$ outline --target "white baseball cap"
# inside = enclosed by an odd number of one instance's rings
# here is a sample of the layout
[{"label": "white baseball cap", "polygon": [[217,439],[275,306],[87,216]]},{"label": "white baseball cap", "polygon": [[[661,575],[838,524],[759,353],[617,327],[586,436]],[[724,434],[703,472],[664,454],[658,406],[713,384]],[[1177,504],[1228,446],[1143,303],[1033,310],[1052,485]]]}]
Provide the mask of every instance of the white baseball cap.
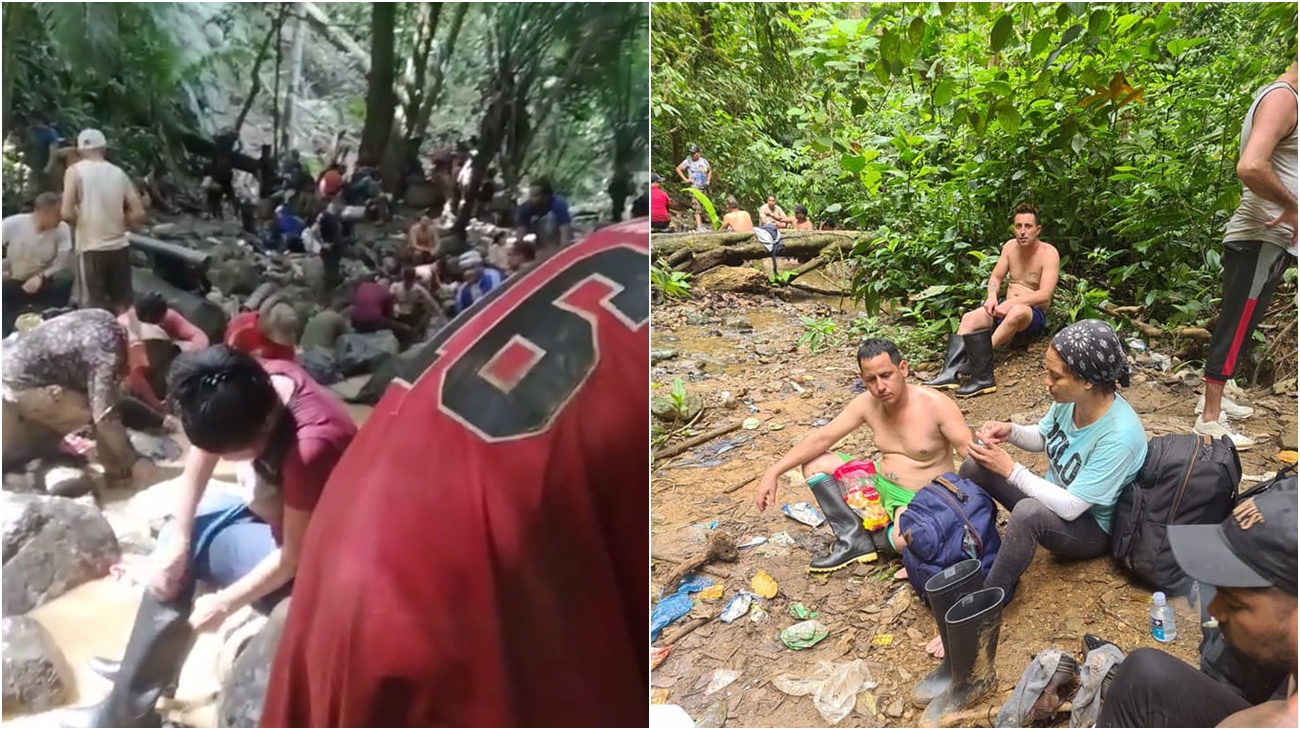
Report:
[{"label": "white baseball cap", "polygon": [[99,149],[105,147],[107,143],[104,135],[101,131],[94,129],[87,129],[80,132],[77,139],[77,146],[78,150],[84,150]]}]

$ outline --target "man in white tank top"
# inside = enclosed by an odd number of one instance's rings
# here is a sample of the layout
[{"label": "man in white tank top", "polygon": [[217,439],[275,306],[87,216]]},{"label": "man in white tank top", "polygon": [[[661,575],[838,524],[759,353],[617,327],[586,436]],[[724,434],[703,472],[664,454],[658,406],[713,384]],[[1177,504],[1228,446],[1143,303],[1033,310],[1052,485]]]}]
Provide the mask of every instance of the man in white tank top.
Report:
[{"label": "man in white tank top", "polygon": [[81,306],[103,308],[118,314],[130,307],[133,300],[127,233],[129,228],[143,221],[144,211],[142,202],[132,182],[123,170],[104,158],[106,140],[101,131],[89,129],[78,134],[77,146],[80,160],[67,169],[64,180],[62,217],[74,226]]},{"label": "man in white tank top", "polygon": [[1224,288],[1220,316],[1209,346],[1205,371],[1206,391],[1192,432],[1217,438],[1228,435],[1240,451],[1252,447],[1255,441],[1228,428],[1224,415],[1230,418],[1248,418],[1254,410],[1223,398],[1224,390],[1269,305],[1272,296],[1285,271],[1295,263],[1297,230],[1297,65],[1294,61],[1286,72],[1256,93],[1242,126],[1239,161],[1235,172],[1244,185],[1240,205],[1225,227],[1224,248],[1222,256]]}]

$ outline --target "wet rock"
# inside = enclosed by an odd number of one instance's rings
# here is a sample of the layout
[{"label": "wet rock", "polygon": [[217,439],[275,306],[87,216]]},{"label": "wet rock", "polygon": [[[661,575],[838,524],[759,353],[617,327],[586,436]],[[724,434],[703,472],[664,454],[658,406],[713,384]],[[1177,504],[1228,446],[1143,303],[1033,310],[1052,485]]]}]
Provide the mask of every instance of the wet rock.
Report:
[{"label": "wet rock", "polygon": [[269,678],[271,664],[282,633],[292,599],[286,599],[275,608],[261,631],[247,643],[232,664],[229,675],[224,682],[218,699],[217,726],[228,728],[252,728],[258,726]]},{"label": "wet rock", "polygon": [[97,473],[87,468],[60,465],[51,467],[43,473],[45,491],[54,496],[73,498],[96,493],[100,487],[100,479]]},{"label": "wet rock", "polygon": [[719,393],[719,406],[725,409],[734,409],[738,407],[739,401],[737,397],[730,391],[723,391]]},{"label": "wet rock", "polygon": [[372,372],[385,361],[397,355],[400,351],[400,345],[395,335],[389,329],[373,333],[353,333],[340,336],[336,346],[336,357],[338,370],[346,377]]},{"label": "wet rock", "polygon": [[667,349],[661,350],[651,350],[651,360],[653,364],[655,364],[676,358],[678,355],[678,351]]},{"label": "wet rock", "polygon": [[24,616],[11,616],[3,618],[3,703],[5,714],[45,712],[68,703],[73,678],[69,665],[47,630],[34,619]]},{"label": "wet rock", "polygon": [[120,546],[110,525],[98,508],[59,497],[5,493],[0,496],[0,514],[3,518],[3,540],[2,601],[4,616],[24,613],[86,582],[104,577],[120,558]]},{"label": "wet rock", "polygon": [[769,287],[767,277],[764,273],[748,267],[733,267],[721,266],[709,270],[696,277],[695,285],[711,291],[730,292],[752,292],[757,293],[766,291]]},{"label": "wet rock", "polygon": [[298,364],[311,375],[314,380],[323,385],[331,385],[341,381],[343,377],[339,369],[335,351],[317,347],[311,347],[300,352],[297,358]]},{"label": "wet rock", "polygon": [[743,331],[752,331],[754,328],[751,322],[746,318],[741,315],[736,317],[729,317],[724,320],[725,326],[731,329]]},{"label": "wet rock", "polygon": [[777,355],[777,348],[769,344],[760,343],[754,345],[754,352],[758,355],[765,357],[771,357]]},{"label": "wet rock", "polygon": [[688,391],[680,407],[669,397],[658,397],[652,398],[651,406],[652,414],[659,419],[669,422],[688,422],[695,418],[703,408],[703,400],[697,395]]}]

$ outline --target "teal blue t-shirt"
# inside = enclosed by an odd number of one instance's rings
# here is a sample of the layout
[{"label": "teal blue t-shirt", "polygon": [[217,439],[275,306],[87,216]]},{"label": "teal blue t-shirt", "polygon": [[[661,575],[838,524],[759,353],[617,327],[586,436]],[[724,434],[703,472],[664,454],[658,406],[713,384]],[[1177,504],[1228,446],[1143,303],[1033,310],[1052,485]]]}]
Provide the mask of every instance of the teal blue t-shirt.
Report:
[{"label": "teal blue t-shirt", "polygon": [[1127,401],[1117,394],[1110,408],[1095,422],[1083,428],[1076,428],[1073,421],[1074,404],[1054,403],[1039,424],[1039,429],[1044,438],[1049,463],[1047,480],[1066,489],[1068,493],[1093,505],[1088,512],[1108,535],[1111,531],[1114,508],[1123,487],[1130,483],[1140,470],[1146,458],[1147,441],[1141,421]]}]

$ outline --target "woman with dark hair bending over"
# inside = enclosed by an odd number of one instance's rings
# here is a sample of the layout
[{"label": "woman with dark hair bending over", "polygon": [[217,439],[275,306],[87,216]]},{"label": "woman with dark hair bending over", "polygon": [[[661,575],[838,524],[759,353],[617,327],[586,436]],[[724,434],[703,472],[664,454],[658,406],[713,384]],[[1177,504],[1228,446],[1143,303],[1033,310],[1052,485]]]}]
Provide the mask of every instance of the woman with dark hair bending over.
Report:
[{"label": "woman with dark hair bending over", "polygon": [[[115,682],[107,698],[97,704],[69,711],[62,720],[62,727],[161,727],[153,705],[176,681],[197,632],[215,629],[233,612],[249,604],[267,613],[290,592],[306,527],[330,474],[357,431],[341,402],[292,361],[261,361],[223,345],[177,356],[168,378],[170,402],[190,442],[172,519],[160,537],[151,575],[121,662],[93,659],[93,669]],[[220,458],[236,463],[242,495],[203,493]],[[195,598],[197,580],[212,586],[217,591]]]},{"label": "woman with dark hair bending over", "polygon": [[[1122,344],[1110,326],[1098,320],[1085,320],[1066,327],[1055,335],[1046,353],[1046,387],[1054,402],[1037,427],[987,421],[978,431],[959,474],[976,482],[1011,513],[1000,550],[986,579],[986,587],[1003,587],[1008,603],[1021,576],[1028,569],[1038,544],[1059,556],[1071,559],[1085,559],[1108,554],[1114,506],[1123,487],[1131,482],[1146,461],[1147,441],[1140,419],[1116,388],[1129,385],[1129,368]],[[1048,460],[1047,478],[1038,477],[1016,461],[1000,446],[1005,442],[1031,452],[1046,452]]]}]

